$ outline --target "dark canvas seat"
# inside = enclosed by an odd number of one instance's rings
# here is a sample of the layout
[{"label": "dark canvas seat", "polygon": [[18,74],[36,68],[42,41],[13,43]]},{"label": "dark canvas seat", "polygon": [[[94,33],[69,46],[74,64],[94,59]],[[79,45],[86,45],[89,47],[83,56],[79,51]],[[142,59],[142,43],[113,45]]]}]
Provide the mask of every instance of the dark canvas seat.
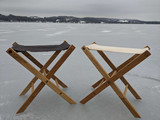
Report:
[{"label": "dark canvas seat", "polygon": [[28,46],[21,45],[15,44],[12,46],[12,50],[13,49],[17,52],[22,52],[26,51],[35,52],[44,52],[53,51],[64,50],[68,49],[70,45],[65,41],[61,44],[59,45],[42,45]]},{"label": "dark canvas seat", "polygon": [[[58,45],[54,45],[36,46],[27,46],[19,45],[16,43],[13,44],[12,48],[9,48],[6,52],[11,56],[23,66],[36,76],[29,82],[29,83],[21,93],[20,96],[23,95],[24,95],[29,91],[27,90],[32,89],[32,93],[31,94],[21,107],[19,109],[17,112],[18,113],[23,112],[30,104],[33,100],[35,98],[45,85],[46,85],[49,87],[69,103],[71,104],[75,104],[76,102],[65,93],[60,87],[66,88],[68,86],[62,82],[59,78],[54,75],[55,73],[61,66],[73,51],[75,48],[74,46],[69,44],[65,41],[62,44]],[[41,52],[54,51],[53,55],[51,56],[47,62],[43,65],[31,55],[28,51],[33,52]],[[47,69],[48,67],[60,53],[62,51],[63,51],[65,50],[64,54],[60,57],[56,64],[49,70]],[[39,70],[38,70],[21,56],[18,52],[21,53],[37,66],[41,69]],[[37,87],[35,89],[34,86],[35,82],[38,80],[39,78],[41,81]],[[50,79],[52,78],[55,82],[54,84]]]}]

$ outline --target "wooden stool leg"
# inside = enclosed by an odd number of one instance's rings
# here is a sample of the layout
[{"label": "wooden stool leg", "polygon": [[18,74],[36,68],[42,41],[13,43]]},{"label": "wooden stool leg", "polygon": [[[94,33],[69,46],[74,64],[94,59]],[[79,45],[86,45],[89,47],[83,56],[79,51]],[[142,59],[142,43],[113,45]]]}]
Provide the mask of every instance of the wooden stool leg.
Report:
[{"label": "wooden stool leg", "polygon": [[118,87],[118,86],[113,83],[110,84],[110,85],[115,92],[126,106],[133,115],[133,116],[137,118],[141,118],[141,117],[137,111],[136,110],[131,104],[121,91]]},{"label": "wooden stool leg", "polygon": [[141,98],[138,94],[134,89],[123,76],[122,78],[121,76],[120,80],[126,85],[128,85],[128,88],[132,94],[133,94],[136,99],[141,99]]},{"label": "wooden stool leg", "polygon": [[[118,71],[120,68],[121,67],[116,68],[116,67],[111,61],[105,54],[103,51],[97,51],[105,61],[111,68],[113,71],[117,71],[118,73]],[[141,98],[138,94],[128,82],[123,76],[119,78],[121,79],[121,80],[126,86],[127,84],[130,91],[135,97],[137,99],[141,99]],[[124,61],[123,66],[131,61],[136,57],[139,55],[136,54],[134,55],[125,62]],[[112,73],[111,71],[110,75]]]},{"label": "wooden stool leg", "polygon": [[34,77],[25,88],[20,94],[19,96],[25,95],[29,90],[32,86],[32,83],[34,83],[39,79],[36,77]]},{"label": "wooden stool leg", "polygon": [[80,103],[85,104],[86,103],[98,94],[102,91],[107,87],[110,85],[106,82],[105,82],[100,86],[98,87],[92,92],[87,96],[80,101]]},{"label": "wooden stool leg", "polygon": [[54,66],[49,72],[47,75],[48,78],[51,78],[54,73],[58,70],[65,61],[73,51],[75,48],[72,44],[68,49],[61,57]]},{"label": "wooden stool leg", "polygon": [[24,103],[19,109],[16,113],[17,113],[17,114],[25,111],[25,110],[30,104],[38,94],[45,85],[45,83],[41,82],[38,86],[32,93]]},{"label": "wooden stool leg", "polygon": [[68,96],[60,89],[49,80],[50,76],[48,75],[55,73],[58,69],[72,52],[74,50],[73,47],[69,49],[65,52],[67,53],[63,55],[56,64],[47,75],[46,77],[40,73],[40,72],[24,59],[16,52],[11,48],[10,47],[7,51],[7,53],[10,55],[22,65],[37,77],[42,81],[39,86],[35,89],[31,95],[21,107],[17,112],[18,114],[20,111],[24,111],[27,107],[32,101],[35,97],[40,91],[44,86],[46,84],[48,86],[54,91],[67,101],[67,102],[71,104],[75,104],[76,102]]},{"label": "wooden stool leg", "polygon": [[58,80],[57,81],[59,84],[60,85],[64,88],[68,88],[68,86],[64,83],[57,77],[54,75],[50,77],[54,80]]},{"label": "wooden stool leg", "polygon": [[[29,90],[31,88],[32,85],[32,83],[35,83],[38,79],[37,77],[35,77],[29,82],[28,85],[24,88],[24,90],[20,93],[20,96],[25,95]],[[52,77],[54,80],[57,79],[58,83],[59,83],[59,85],[61,85],[63,88],[67,88],[68,86],[60,80],[59,80],[60,79],[55,76],[55,75],[52,75]],[[48,70],[47,70],[48,71]],[[48,73],[48,72],[47,73]]]},{"label": "wooden stool leg", "polygon": [[50,81],[49,81],[46,83],[47,85],[48,86],[60,96],[69,103],[71,104],[75,104],[77,103],[64,92],[53,83]]},{"label": "wooden stool leg", "polygon": [[[44,66],[37,60],[31,55],[27,52],[23,52],[21,53],[25,56],[36,65],[40,68],[41,68],[40,72],[43,72],[43,68],[44,70],[45,68],[47,73],[50,71],[46,69],[53,61],[59,54],[61,51],[56,51],[49,59],[45,64]],[[34,77],[25,88],[20,94],[20,96],[24,95],[28,92],[31,87],[31,84],[36,82],[38,79],[37,77]],[[60,85],[64,88],[65,88],[68,86],[66,85],[54,75],[52,75],[52,78],[57,78],[58,81]]]},{"label": "wooden stool leg", "polygon": [[[110,77],[99,63],[89,50],[89,49],[84,46],[83,45],[82,49],[87,56],[97,69],[102,75],[103,76],[105,80],[110,80]],[[109,85],[107,82],[104,82],[102,85],[97,88],[86,97],[80,101],[83,105],[84,104],[87,102],[103,90]],[[100,82],[104,80],[102,78],[102,80]],[[99,82],[98,86],[100,84]]]},{"label": "wooden stool leg", "polygon": [[[118,71],[121,69],[133,60],[139,55],[137,54],[134,55],[123,63],[119,66],[117,68]],[[99,84],[103,78],[101,79],[92,85],[93,88],[96,88]],[[113,73],[111,72],[108,74],[111,75]]]},{"label": "wooden stool leg", "polygon": [[[25,111],[25,110],[31,103],[38,94],[46,84],[43,82],[41,82],[38,86],[32,93],[24,103],[19,109],[17,112],[17,114]],[[51,82],[49,80],[47,83],[48,86],[63,98],[68,102],[71,104],[76,104],[76,102],[72,99],[60,89]]]},{"label": "wooden stool leg", "polygon": [[93,88],[96,88],[101,82],[105,80],[104,78],[100,79],[99,81],[92,85]]}]

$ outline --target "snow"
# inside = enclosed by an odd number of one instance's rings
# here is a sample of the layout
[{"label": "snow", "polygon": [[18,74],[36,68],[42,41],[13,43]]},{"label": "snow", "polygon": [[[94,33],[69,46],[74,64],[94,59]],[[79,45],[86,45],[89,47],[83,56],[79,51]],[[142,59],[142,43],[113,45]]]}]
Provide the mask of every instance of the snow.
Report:
[{"label": "snow", "polygon": [[[109,87],[103,91],[94,98],[84,105],[83,105],[78,102],[92,91],[91,85],[102,77],[80,48],[84,45],[92,44],[94,41],[102,45],[113,46],[136,48],[142,48],[147,45],[151,47],[151,56],[126,74],[125,77],[137,91],[142,98],[142,100],[136,100],[128,90],[127,97],[131,103],[142,116],[141,120],[160,120],[159,110],[160,112],[160,58],[159,54],[160,48],[160,25],[150,25],[104,24],[69,24],[47,23],[2,23],[1,21],[0,26],[0,92],[0,120],[41,120],[39,119],[48,120],[132,120],[136,120],[110,87]],[[62,89],[78,103],[74,105],[69,104],[50,89],[46,87],[43,89],[27,109],[23,113],[16,115],[18,108],[22,105],[29,95],[31,91],[29,91],[25,96],[19,96],[20,93],[28,83],[34,76],[8,55],[5,51],[15,42],[26,45],[33,45],[37,44],[42,45],[62,43],[65,40],[74,45],[76,48],[70,56],[56,73],[56,76],[69,86],[69,88]],[[131,56],[127,54],[113,53],[106,53],[116,66],[117,66]],[[30,53],[44,64],[51,55],[52,51],[47,53]],[[96,52],[92,52],[108,72],[111,70],[109,68]],[[118,80],[116,83],[123,92],[124,89],[124,85]],[[110,31],[108,32],[102,32],[104,31]]]},{"label": "snow", "polygon": [[119,20],[119,22],[126,23],[129,21],[127,20]]}]

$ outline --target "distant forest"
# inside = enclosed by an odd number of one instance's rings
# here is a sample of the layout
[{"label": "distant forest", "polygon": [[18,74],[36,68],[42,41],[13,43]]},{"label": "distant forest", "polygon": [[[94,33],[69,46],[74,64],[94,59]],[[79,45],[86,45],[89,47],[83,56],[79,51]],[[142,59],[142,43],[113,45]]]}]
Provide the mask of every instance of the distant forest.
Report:
[{"label": "distant forest", "polygon": [[32,17],[24,16],[18,16],[10,14],[11,15],[4,15],[0,14],[0,22],[45,22],[62,23],[79,23],[83,24],[88,23],[96,23],[105,24],[109,23],[114,24],[160,24],[160,21],[145,21],[133,19],[124,19],[108,18],[102,18],[88,17],[78,18],[80,17],[66,16],[58,16],[48,17],[44,17],[30,16]]}]

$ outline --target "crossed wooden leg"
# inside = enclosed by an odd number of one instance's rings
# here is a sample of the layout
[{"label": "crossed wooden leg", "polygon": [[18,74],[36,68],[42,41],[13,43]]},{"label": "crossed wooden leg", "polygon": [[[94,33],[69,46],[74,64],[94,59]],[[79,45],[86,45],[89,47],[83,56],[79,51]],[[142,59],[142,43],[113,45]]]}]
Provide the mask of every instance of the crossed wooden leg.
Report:
[{"label": "crossed wooden leg", "polygon": [[[47,68],[54,60],[59,54],[61,51],[56,51],[49,59],[44,66],[36,59],[30,54],[26,51],[21,53],[25,56],[38,67],[40,68],[40,72],[42,73],[44,69],[45,69],[48,74],[49,70]],[[29,82],[29,83],[21,93],[20,96],[25,95],[38,79],[36,76]],[[51,77],[53,80],[57,80],[60,85],[64,88],[67,88],[67,85],[65,84],[58,78],[53,74],[53,76]],[[14,45],[19,44],[15,42],[15,43],[12,44]]]},{"label": "crossed wooden leg", "polygon": [[[29,105],[42,89],[46,84],[49,87],[58,94],[69,103],[71,104],[75,104],[76,102],[60,89],[60,88],[50,81],[50,77],[51,79],[55,73],[68,57],[72,52],[75,48],[72,44],[68,49],[62,56],[58,61],[53,67],[50,71],[46,72],[46,73],[44,76],[41,72],[41,70],[39,71],[35,68],[28,62],[23,58],[15,51],[11,48],[10,47],[7,51],[7,53],[10,55],[22,65],[32,73],[35,75],[36,79],[38,78],[42,81],[41,82],[36,89],[35,89],[24,103],[17,112],[18,113],[23,112]],[[48,62],[41,68],[46,67],[47,67],[49,63],[50,63],[54,57],[53,56],[55,56],[59,53],[58,52],[56,53],[52,56],[53,58],[48,60]]]},{"label": "crossed wooden leg", "polygon": [[[113,71],[109,74],[110,76],[113,72],[114,71],[118,72],[121,68],[122,67],[124,66],[124,62],[121,66],[120,64],[120,67],[116,68],[115,66],[104,53],[103,51],[97,51],[105,61],[110,67]],[[132,94],[133,94],[136,99],[141,99],[141,98],[138,94],[134,89],[124,77],[123,75],[121,78],[120,76],[120,80],[126,85],[128,85],[128,88]],[[130,61],[134,60],[132,59],[138,56],[138,54],[135,55],[130,58],[130,59],[125,62],[125,64],[129,63],[129,61]],[[96,86],[95,84],[91,86],[93,86],[94,89]]]},{"label": "crossed wooden leg", "polygon": [[94,97],[102,91],[109,86],[113,87],[112,88],[122,101],[133,115],[134,117],[139,118],[140,118],[140,116],[139,114],[131,104],[125,96],[126,92],[123,94],[116,84],[114,82],[118,79],[120,78],[124,84],[126,84],[134,96],[138,99],[140,99],[140,97],[126,80],[123,76],[126,73],[137,65],[149,56],[151,54],[147,51],[144,52],[144,53],[137,55],[135,55],[122,64],[117,68],[112,64],[110,60],[106,57],[102,51],[98,51],[99,53],[110,66],[113,70],[111,73],[107,74],[105,70],[103,68],[95,58],[86,46],[83,46],[82,49],[87,56],[94,65],[102,75],[104,77],[92,86],[96,89],[94,91],[90,93],[90,94],[80,101],[83,105],[84,104]]},{"label": "crossed wooden leg", "polygon": [[[23,54],[40,68],[40,71],[42,74],[43,70],[46,70],[47,74],[49,71],[47,68],[54,60],[59,54],[61,51],[56,51],[50,58],[46,63],[44,66],[32,56],[27,52],[23,52],[22,54]],[[39,79],[35,76],[29,83],[26,87],[21,93],[20,96],[25,95],[32,86],[32,84],[33,84]],[[51,78],[54,80],[57,80],[60,85],[64,88],[67,88],[67,85],[66,85],[58,78],[54,75],[53,74]]]}]

